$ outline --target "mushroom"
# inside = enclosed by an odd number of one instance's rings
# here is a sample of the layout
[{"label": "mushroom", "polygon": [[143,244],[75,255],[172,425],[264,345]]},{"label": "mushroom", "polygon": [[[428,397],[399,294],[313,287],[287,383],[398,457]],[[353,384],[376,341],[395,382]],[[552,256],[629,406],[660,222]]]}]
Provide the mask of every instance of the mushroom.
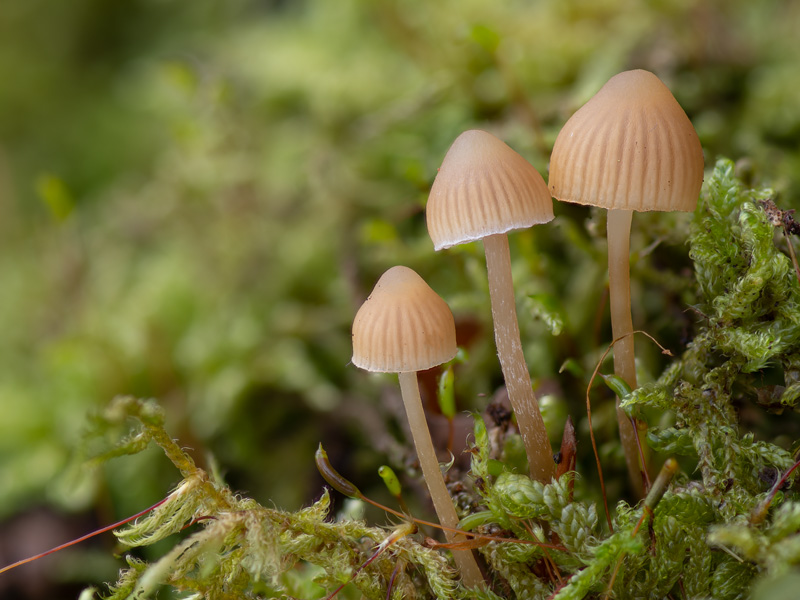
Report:
[{"label": "mushroom", "polygon": [[[459,520],[452,500],[447,490],[428,428],[420,396],[416,372],[434,367],[452,359],[457,351],[454,319],[445,301],[435,293],[415,271],[403,266],[395,266],[384,273],[367,299],[356,314],[352,329],[353,356],[352,361],[355,366],[373,372],[398,373],[402,396],[420,465],[440,523],[448,529],[444,530],[448,542],[464,541],[464,536],[455,533]],[[452,552],[466,587],[483,586],[483,577],[470,549],[454,550]]]},{"label": "mushroom", "polygon": [[[704,163],[700,141],[689,119],[669,90],[655,74],[642,70],[632,70],[615,75],[582,107],[569,119],[557,137],[550,161],[549,187],[553,196],[559,200],[608,208],[607,226],[610,304],[614,349],[614,372],[627,382],[631,389],[637,388],[630,297],[629,246],[632,211],[694,211],[702,183]],[[637,428],[618,406],[617,411],[621,438],[631,479],[640,496],[642,489],[640,471],[646,471],[646,466],[640,464],[636,437],[644,433],[645,423],[637,423]]]},{"label": "mushroom", "polygon": [[543,178],[529,162],[492,134],[478,130],[470,130],[463,133],[455,140],[446,155],[433,184],[426,209],[428,231],[436,250],[481,239],[484,245],[497,350],[509,397],[526,451],[531,477],[548,483],[555,473],[552,451],[524,357],[517,319],[507,232],[550,221],[554,218],[551,198]]}]

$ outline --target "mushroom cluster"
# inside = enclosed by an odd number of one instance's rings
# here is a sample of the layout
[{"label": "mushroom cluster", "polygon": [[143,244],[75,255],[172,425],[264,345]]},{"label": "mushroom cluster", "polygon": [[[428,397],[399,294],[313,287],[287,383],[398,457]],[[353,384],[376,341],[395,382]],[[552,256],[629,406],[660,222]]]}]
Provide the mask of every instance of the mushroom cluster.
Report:
[{"label": "mushroom cluster", "polygon": [[[427,227],[436,251],[480,239],[484,245],[497,353],[518,428],[525,446],[531,478],[547,483],[556,473],[551,447],[523,354],[517,317],[507,232],[548,222],[554,218],[552,198],[608,209],[609,284],[615,371],[634,390],[636,382],[630,294],[629,245],[632,211],[694,210],[703,179],[703,157],[698,136],[685,113],[665,85],[654,74],[636,69],[615,76],[565,124],[553,147],[548,184],[530,163],[494,135],[474,129],[459,135],[448,151],[433,184],[426,209]],[[449,542],[463,540],[454,530],[459,520],[442,475],[421,402],[416,372],[447,362],[456,354],[455,325],[448,305],[411,269],[396,266],[384,273],[353,322],[353,364],[369,371],[399,373],[401,390],[422,472]],[[617,407],[620,435],[634,490],[641,496],[648,461],[637,450],[644,427]],[[482,586],[483,578],[471,550],[457,549],[452,552],[467,587]]]}]

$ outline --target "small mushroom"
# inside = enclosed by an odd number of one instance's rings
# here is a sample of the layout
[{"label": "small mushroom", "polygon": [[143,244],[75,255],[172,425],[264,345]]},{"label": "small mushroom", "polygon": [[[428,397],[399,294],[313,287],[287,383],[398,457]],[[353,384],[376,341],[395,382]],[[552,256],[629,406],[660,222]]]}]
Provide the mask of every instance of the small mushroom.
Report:
[{"label": "small mushroom", "polygon": [[[637,387],[630,299],[629,246],[632,211],[691,211],[695,209],[703,178],[703,154],[698,136],[687,116],[666,86],[651,72],[633,69],[614,76],[582,107],[569,119],[557,137],[550,161],[549,187],[553,196],[559,200],[608,208],[607,224],[610,302],[613,337],[618,340],[614,347],[615,373],[624,379],[633,390]],[[635,430],[627,415],[618,407],[620,434],[632,483],[641,496],[642,489],[640,471],[646,465],[640,465]],[[642,422],[638,434],[643,435],[644,426]]]},{"label": "small mushroom", "polygon": [[[428,428],[420,396],[416,372],[428,369],[453,359],[457,351],[454,319],[445,301],[435,293],[415,271],[403,266],[394,266],[381,276],[371,294],[356,314],[352,329],[353,354],[352,361],[355,366],[373,372],[398,373],[402,396],[421,468],[440,523],[451,530],[444,529],[448,542],[464,541],[464,536],[453,532],[459,521],[452,499],[447,490]],[[452,550],[466,587],[483,586],[483,578],[471,550]]]},{"label": "small mushroom", "polygon": [[484,244],[497,350],[509,397],[526,450],[531,477],[548,483],[555,473],[552,451],[524,357],[517,318],[507,232],[550,221],[554,218],[551,197],[542,177],[529,162],[492,134],[479,130],[471,130],[460,134],[448,151],[433,184],[426,209],[428,230],[436,250],[478,240]]}]

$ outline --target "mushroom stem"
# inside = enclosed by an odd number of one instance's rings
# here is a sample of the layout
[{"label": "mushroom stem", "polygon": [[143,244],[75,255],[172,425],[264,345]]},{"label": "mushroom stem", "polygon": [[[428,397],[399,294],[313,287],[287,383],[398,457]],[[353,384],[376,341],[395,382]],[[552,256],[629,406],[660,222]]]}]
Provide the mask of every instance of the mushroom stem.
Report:
[{"label": "mushroom stem", "polygon": [[518,426],[527,454],[531,477],[547,484],[555,474],[553,455],[542,416],[531,383],[529,372],[524,358],[516,311],[516,303],[513,286],[508,238],[506,234],[495,234],[483,238],[485,252],[497,351],[505,381],[510,402],[516,416]]},{"label": "mushroom stem", "polygon": [[[631,311],[630,282],[630,233],[632,217],[632,210],[609,209],[607,218],[608,262],[611,322],[613,337],[616,341],[613,350],[615,374],[625,380],[632,390],[637,388],[633,330]],[[641,463],[637,441],[637,435],[643,438],[646,431],[646,424],[638,419],[636,429],[626,413],[621,409],[619,399],[617,399],[617,413],[620,437],[631,481],[638,498],[643,496],[642,472],[646,472],[647,454],[644,455],[645,465]],[[647,445],[641,442],[642,453],[646,453]]]},{"label": "mushroom stem", "polygon": [[[452,500],[446,487],[444,480],[430,435],[420,396],[416,372],[399,372],[401,392],[421,469],[431,496],[438,519],[443,526],[453,529],[457,528],[459,520]],[[464,585],[471,588],[484,587],[484,579],[471,550],[460,550],[452,549],[452,555],[461,574]],[[449,543],[466,541],[466,536],[444,529],[445,537]]]}]

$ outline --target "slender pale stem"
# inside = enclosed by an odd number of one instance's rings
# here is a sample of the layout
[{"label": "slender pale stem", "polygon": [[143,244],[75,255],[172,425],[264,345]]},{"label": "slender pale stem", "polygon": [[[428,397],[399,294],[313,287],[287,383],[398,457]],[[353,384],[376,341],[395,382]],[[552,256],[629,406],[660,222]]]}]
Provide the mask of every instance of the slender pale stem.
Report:
[{"label": "slender pale stem", "polygon": [[[637,388],[630,290],[630,233],[632,217],[632,210],[609,210],[607,221],[609,285],[612,334],[616,341],[613,352],[615,374],[625,380],[632,390]],[[641,463],[637,442],[637,436],[644,436],[646,425],[642,422],[637,424],[641,429],[634,428],[630,419],[620,407],[618,398],[617,409],[620,437],[631,481],[638,496],[643,497],[643,488],[641,472],[647,469]],[[642,451],[646,452],[647,444],[641,443]]]},{"label": "slender pale stem", "polygon": [[531,477],[547,484],[555,474],[555,465],[547,433],[531,383],[529,372],[524,358],[517,317],[512,277],[508,239],[506,234],[495,234],[483,239],[485,251],[497,351],[505,381],[508,394],[526,450]]},{"label": "slender pale stem", "polygon": [[[420,465],[439,520],[443,526],[453,529],[457,528],[459,520],[452,500],[446,487],[431,438],[421,401],[416,372],[399,373],[400,387]],[[459,550],[453,549],[452,554],[461,573],[463,583],[468,587],[484,587],[484,579],[471,550]],[[444,529],[445,535],[449,543],[465,541],[467,537]]]},{"label": "slender pale stem", "polygon": [[624,379],[633,390],[637,387],[635,367],[634,338],[629,334],[633,333],[630,293],[630,272],[629,243],[632,218],[632,210],[609,210],[607,222],[609,283],[612,330],[614,339],[621,338],[615,343],[613,352],[614,358],[615,374]]}]

